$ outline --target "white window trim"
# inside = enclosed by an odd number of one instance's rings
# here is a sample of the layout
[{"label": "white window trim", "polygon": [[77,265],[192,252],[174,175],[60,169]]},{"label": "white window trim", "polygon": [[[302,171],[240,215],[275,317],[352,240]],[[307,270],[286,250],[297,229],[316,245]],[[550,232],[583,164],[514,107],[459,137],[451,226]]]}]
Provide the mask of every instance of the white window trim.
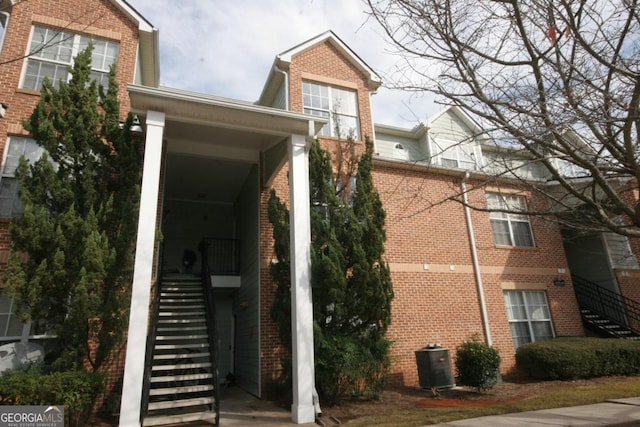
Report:
[{"label": "white window trim", "polygon": [[[502,221],[508,224],[510,244],[506,245],[496,242],[492,228],[492,236],[497,245],[521,248],[536,248],[536,243],[532,225],[528,215],[524,214],[519,214],[494,211],[496,212],[490,212],[490,223],[494,221]],[[528,223],[532,244],[531,246],[525,245],[515,245],[515,236],[513,228],[513,223],[515,222]],[[492,192],[486,193],[486,197],[495,196],[504,199],[511,197],[515,197],[524,201],[526,207],[527,201],[523,195],[507,194],[503,194]],[[494,217],[494,214],[504,215],[506,217]]]},{"label": "white window trim", "polygon": [[[315,81],[303,80],[302,84],[302,98],[303,110],[309,110],[321,113],[318,117],[327,117],[322,114],[328,115],[328,123],[320,130],[319,135],[337,138],[344,138],[348,136],[348,131],[343,135],[341,130],[341,135],[336,135],[336,129],[335,116],[344,116],[355,120],[356,125],[354,139],[359,141],[361,137],[360,122],[360,111],[358,103],[358,97],[357,90],[345,87],[340,87]],[[321,108],[304,105],[304,83],[328,88],[328,93],[329,109],[327,110]],[[334,109],[332,91],[335,90],[339,90],[353,94],[354,98],[356,114],[354,115],[345,113]],[[328,131],[325,130],[326,127]]]},{"label": "white window trim", "polygon": [[[81,38],[86,37],[96,40],[118,45],[118,55],[119,57],[120,45],[119,41],[112,40],[102,37],[97,37],[76,32],[64,29],[59,29],[43,24],[32,24],[30,34],[27,44],[25,61],[24,59],[20,80],[19,88],[25,90],[33,90],[40,91],[40,87],[34,89],[25,87],[25,83],[29,62],[34,61],[42,63],[69,66],[73,66],[75,58],[81,50]],[[36,27],[66,33],[73,37],[71,56],[70,62],[50,60],[32,57],[30,51]],[[95,67],[92,63],[91,70],[92,73],[99,73],[102,75],[108,75],[109,71],[109,63],[106,68],[101,68]],[[71,77],[70,72],[67,76],[68,81]],[[113,62],[117,62],[117,56]]]},{"label": "white window trim", "polygon": [[4,27],[4,31],[1,35],[0,42],[0,53],[2,52],[4,44],[6,37],[6,32],[7,32],[10,20],[10,14],[6,12],[0,12],[0,15],[2,15],[6,17],[6,19]]},{"label": "white window trim", "polygon": [[[482,164],[482,160],[476,143],[472,142],[457,141],[450,139],[435,136],[431,135],[429,139],[430,151],[436,164],[445,167],[444,160],[456,161],[457,165],[454,169],[475,170],[479,169]],[[467,152],[462,146],[470,148],[472,158],[468,158]],[[474,165],[470,168],[461,167],[472,162]]]},{"label": "white window trim", "polygon": [[[31,334],[33,325],[31,321],[26,322],[21,322],[22,328],[21,335],[5,335],[6,331],[1,331],[0,338],[0,343],[5,342],[11,342],[20,341],[25,342],[31,340],[51,339],[57,337],[54,335],[45,333],[43,334]],[[5,295],[5,298],[9,298],[11,302],[10,310],[8,314],[11,316],[15,316],[15,313],[13,309],[14,299]],[[7,328],[9,324],[7,321]]]},{"label": "white window trim", "polygon": [[[526,320],[512,320],[509,315],[509,311],[505,300],[505,308],[507,311],[507,316],[509,324],[516,323],[526,323],[528,328],[531,339],[531,342],[537,342],[532,325],[533,321],[531,317],[530,307],[527,301],[527,293],[541,293],[544,297],[546,307],[549,314],[548,319],[536,319],[537,322],[549,322],[551,329],[552,337],[555,338],[555,330],[546,291],[542,290],[530,289],[532,290],[504,290],[503,292],[504,296],[508,293],[521,293],[523,296],[524,308],[526,316]],[[517,348],[513,335],[510,330],[514,347]]]}]

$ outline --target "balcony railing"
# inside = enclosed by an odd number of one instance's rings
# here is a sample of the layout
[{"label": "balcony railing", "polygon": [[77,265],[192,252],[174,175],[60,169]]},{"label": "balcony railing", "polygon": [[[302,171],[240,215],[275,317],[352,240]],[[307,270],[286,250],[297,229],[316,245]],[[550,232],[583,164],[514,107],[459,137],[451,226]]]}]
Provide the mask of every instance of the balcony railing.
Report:
[{"label": "balcony railing", "polygon": [[204,238],[201,244],[206,248],[205,252],[201,250],[202,255],[206,254],[206,259],[204,264],[208,265],[208,268],[211,275],[238,275],[240,267],[239,258],[239,241],[235,239],[224,239]]}]

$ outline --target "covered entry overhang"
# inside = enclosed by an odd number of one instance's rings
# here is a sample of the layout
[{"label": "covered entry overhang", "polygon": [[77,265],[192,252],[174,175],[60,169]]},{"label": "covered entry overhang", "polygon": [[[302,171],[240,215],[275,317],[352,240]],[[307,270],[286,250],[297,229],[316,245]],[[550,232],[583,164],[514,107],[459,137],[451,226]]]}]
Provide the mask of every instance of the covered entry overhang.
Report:
[{"label": "covered entry overhang", "polygon": [[[309,144],[326,121],[302,114],[258,106],[245,102],[167,88],[154,88],[131,85],[129,91],[133,113],[137,114],[146,129],[143,173],[129,324],[121,409],[120,426],[139,426],[141,421],[141,402],[144,376],[151,287],[155,269],[154,265],[161,178],[165,161],[171,154],[239,161],[258,165],[261,185],[266,187],[285,162],[289,160],[292,289],[293,395],[292,418],[297,423],[313,422],[315,417],[313,402],[314,368],[311,294],[310,283],[310,231],[309,208],[308,155]],[[193,192],[198,192],[198,169],[188,170],[181,182]],[[215,196],[219,199],[233,196],[233,185],[222,185]],[[183,191],[178,188],[170,188],[168,183],[162,191]]]}]

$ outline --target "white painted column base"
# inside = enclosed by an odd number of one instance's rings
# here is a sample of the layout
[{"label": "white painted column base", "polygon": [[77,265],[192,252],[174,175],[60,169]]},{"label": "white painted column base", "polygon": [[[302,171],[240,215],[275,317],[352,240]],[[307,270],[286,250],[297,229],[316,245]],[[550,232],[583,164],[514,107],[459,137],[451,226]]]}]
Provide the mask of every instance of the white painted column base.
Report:
[{"label": "white painted column base", "polygon": [[292,407],[292,419],[296,424],[315,423],[315,408],[313,404],[309,405],[297,405],[293,404]]}]

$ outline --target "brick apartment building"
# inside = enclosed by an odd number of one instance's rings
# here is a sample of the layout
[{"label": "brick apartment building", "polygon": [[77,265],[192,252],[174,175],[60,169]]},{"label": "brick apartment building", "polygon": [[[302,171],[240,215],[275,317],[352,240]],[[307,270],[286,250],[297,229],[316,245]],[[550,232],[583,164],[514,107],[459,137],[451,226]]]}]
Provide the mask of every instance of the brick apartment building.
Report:
[{"label": "brick apartment building", "polygon": [[[293,420],[299,422],[313,421],[313,345],[308,275],[309,217],[306,147],[315,136],[328,147],[340,143],[330,113],[338,109],[341,125],[352,131],[360,145],[367,135],[373,139],[376,153],[373,178],[387,214],[386,258],[391,269],[395,295],[388,337],[392,340],[391,385],[419,386],[414,352],[433,342],[450,349],[476,334],[500,350],[503,374],[515,367],[515,348],[522,343],[559,336],[585,335],[571,274],[593,278],[614,293],[640,299],[638,261],[626,238],[598,233],[566,240],[556,224],[524,216],[472,210],[447,198],[465,194],[471,203],[489,208],[537,202],[506,180],[492,186],[483,185],[487,172],[506,154],[477,139],[478,125],[456,106],[409,130],[375,123],[369,99],[382,82],[374,71],[335,34],[328,31],[277,55],[258,102],[252,103],[159,86],[158,31],[123,0],[57,0],[54,7],[44,0],[6,1],[0,2],[3,44],[0,56],[0,101],[10,106],[0,124],[0,149],[3,153],[0,192],[0,264],[7,261],[9,219],[20,215],[13,169],[17,159],[35,145],[20,125],[36,103],[43,75],[60,77],[81,45],[91,38],[96,46],[94,61],[104,65],[94,70],[99,78],[117,60],[123,111],[132,110],[145,127],[145,156],[132,298],[125,367],[114,367],[113,377],[124,377],[120,425],[138,425],[146,416],[148,387],[144,370],[154,363],[146,354],[147,338],[154,325],[151,301],[164,282],[179,282],[201,268],[201,257],[185,264],[185,254],[196,252],[204,237],[212,249],[233,254],[233,262],[210,255],[207,263],[218,266],[210,275],[215,307],[218,374],[234,373],[237,385],[257,396],[279,375],[281,351],[277,328],[268,313],[276,291],[268,269],[275,255],[266,204],[272,187],[290,204],[292,213],[292,297],[298,330],[294,342],[294,391]],[[51,337],[39,336],[12,317],[10,298],[0,295],[0,339],[9,343],[24,339],[44,343]],[[523,167],[521,172],[535,177],[538,172]],[[157,236],[162,230],[162,252]],[[54,35],[57,41],[42,47]]]}]

